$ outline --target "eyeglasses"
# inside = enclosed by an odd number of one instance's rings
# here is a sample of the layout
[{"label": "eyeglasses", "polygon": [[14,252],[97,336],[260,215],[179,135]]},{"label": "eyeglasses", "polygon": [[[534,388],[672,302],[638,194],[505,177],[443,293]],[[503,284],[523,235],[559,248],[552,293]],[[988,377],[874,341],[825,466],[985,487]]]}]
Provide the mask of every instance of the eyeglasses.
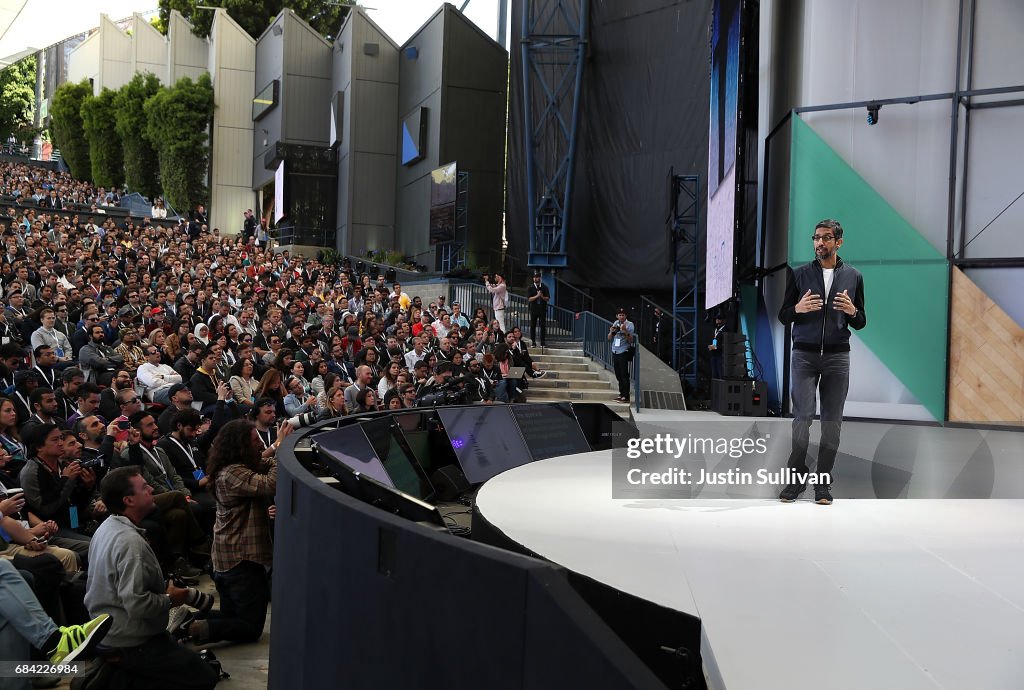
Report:
[{"label": "eyeglasses", "polygon": [[812,235],[812,242],[818,243],[819,241],[827,243],[832,241],[836,238],[830,234],[820,235],[816,235]]},{"label": "eyeglasses", "polygon": [[123,404],[132,404],[140,401],[138,397],[134,397],[134,398],[126,400],[125,400]]}]

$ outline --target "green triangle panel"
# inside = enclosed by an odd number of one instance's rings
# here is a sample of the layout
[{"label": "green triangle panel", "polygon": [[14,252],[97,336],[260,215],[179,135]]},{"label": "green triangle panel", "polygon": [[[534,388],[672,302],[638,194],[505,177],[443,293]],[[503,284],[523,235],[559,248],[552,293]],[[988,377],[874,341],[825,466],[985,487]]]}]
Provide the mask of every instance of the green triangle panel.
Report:
[{"label": "green triangle panel", "polygon": [[845,242],[839,253],[843,260],[855,266],[864,275],[867,327],[856,334],[939,421],[944,417],[948,304],[948,262],[932,245],[798,116],[792,117],[789,241],[789,263],[794,266],[813,260],[812,235],[816,221],[833,217],[843,224]]}]

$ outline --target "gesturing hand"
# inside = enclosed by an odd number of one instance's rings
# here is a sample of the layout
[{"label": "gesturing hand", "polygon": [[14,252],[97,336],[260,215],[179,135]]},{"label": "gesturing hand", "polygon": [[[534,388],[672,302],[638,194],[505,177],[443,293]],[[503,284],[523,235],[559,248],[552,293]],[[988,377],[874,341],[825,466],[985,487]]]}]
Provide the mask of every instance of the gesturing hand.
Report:
[{"label": "gesturing hand", "polygon": [[842,311],[848,315],[852,316],[856,314],[857,310],[848,294],[848,290],[844,290],[843,292],[837,294],[833,303],[833,308]]},{"label": "gesturing hand", "polygon": [[796,313],[806,313],[821,310],[823,306],[823,301],[819,295],[813,294],[809,288],[795,306]]}]

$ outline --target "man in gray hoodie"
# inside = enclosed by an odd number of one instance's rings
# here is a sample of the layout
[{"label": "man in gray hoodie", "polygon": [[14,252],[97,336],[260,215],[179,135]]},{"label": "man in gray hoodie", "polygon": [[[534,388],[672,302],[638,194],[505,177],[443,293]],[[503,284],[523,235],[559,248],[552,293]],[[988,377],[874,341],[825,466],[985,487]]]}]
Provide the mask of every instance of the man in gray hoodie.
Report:
[{"label": "man in gray hoodie", "polygon": [[178,644],[167,631],[169,608],[182,604],[203,607],[205,602],[198,600],[209,596],[190,588],[180,588],[165,579],[158,560],[138,523],[155,509],[152,490],[136,466],[111,469],[101,484],[101,497],[111,515],[101,525],[94,535],[90,548],[91,564],[85,602],[92,615],[109,614],[114,620],[100,653],[118,658],[110,673],[125,675],[133,681],[150,682],[168,688],[213,688],[217,681],[216,673],[196,652]]}]

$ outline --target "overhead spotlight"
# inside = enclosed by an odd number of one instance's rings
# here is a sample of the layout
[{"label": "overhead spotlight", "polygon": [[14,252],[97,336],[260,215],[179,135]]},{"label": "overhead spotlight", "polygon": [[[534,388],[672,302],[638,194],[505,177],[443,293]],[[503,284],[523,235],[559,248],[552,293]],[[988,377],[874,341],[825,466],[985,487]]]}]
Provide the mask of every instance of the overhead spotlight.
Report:
[{"label": "overhead spotlight", "polygon": [[878,123],[880,115],[880,111],[881,105],[877,104],[867,105],[867,118],[866,118],[868,125],[874,125]]}]

